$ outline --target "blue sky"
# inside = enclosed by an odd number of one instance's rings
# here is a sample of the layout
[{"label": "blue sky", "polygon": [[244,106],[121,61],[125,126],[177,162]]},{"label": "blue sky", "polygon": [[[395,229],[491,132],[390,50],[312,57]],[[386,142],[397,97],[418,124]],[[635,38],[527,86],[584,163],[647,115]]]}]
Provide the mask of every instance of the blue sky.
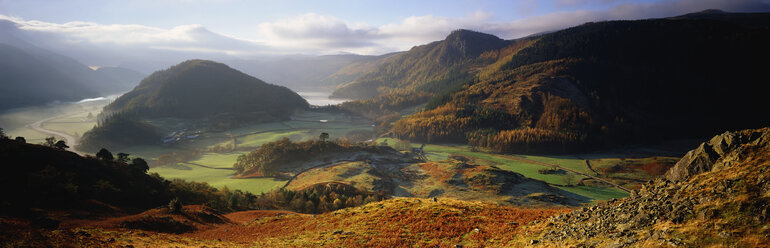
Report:
[{"label": "blue sky", "polygon": [[0,0],[0,21],[10,22],[15,28],[15,34],[39,46],[74,57],[89,64],[118,63],[114,56],[135,57],[175,53],[196,54],[200,57],[233,56],[245,57],[272,54],[332,54],[346,52],[373,55],[406,50],[414,46],[442,39],[453,30],[463,28],[494,34],[505,39],[513,39],[536,33],[557,30],[593,21],[668,17],[708,9],[720,9],[732,12],[751,12],[770,11],[770,0],[515,0],[503,1],[481,0],[463,0],[357,1],[349,0],[315,1],[282,0],[260,1],[228,0],[18,0]]}]

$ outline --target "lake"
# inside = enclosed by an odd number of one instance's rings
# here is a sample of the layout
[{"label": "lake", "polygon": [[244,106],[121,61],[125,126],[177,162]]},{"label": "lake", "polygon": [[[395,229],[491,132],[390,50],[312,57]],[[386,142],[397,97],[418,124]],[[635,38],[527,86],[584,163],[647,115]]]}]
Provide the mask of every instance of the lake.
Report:
[{"label": "lake", "polygon": [[304,98],[309,104],[319,106],[334,105],[350,100],[344,99],[329,99],[330,92],[321,92],[305,91],[297,92],[300,96]]}]

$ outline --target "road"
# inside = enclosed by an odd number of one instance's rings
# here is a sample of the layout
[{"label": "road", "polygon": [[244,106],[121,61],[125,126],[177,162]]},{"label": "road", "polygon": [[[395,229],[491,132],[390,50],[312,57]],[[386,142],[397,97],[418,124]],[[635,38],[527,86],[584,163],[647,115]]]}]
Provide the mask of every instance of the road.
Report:
[{"label": "road", "polygon": [[53,130],[42,128],[42,124],[51,120],[58,118],[64,117],[69,115],[64,115],[60,116],[56,116],[47,118],[28,125],[31,128],[39,132],[58,137],[64,138],[66,143],[70,148],[66,149],[79,155],[83,156],[85,154],[73,149],[77,144],[78,140],[74,137],[68,134],[61,132]]}]

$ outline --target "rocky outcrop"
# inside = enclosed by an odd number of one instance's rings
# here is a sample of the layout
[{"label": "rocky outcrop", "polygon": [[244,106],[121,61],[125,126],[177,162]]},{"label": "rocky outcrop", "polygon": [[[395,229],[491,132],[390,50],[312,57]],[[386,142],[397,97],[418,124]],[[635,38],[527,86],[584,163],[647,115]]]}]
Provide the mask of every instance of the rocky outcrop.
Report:
[{"label": "rocky outcrop", "polygon": [[698,148],[690,151],[672,168],[665,175],[666,179],[676,182],[685,180],[695,175],[729,166],[742,151],[742,145],[748,145],[770,147],[770,128],[764,128],[762,129],[746,130],[735,132],[726,132],[713,138],[707,142],[702,143]]},{"label": "rocky outcrop", "polygon": [[[647,183],[639,190],[634,190],[629,197],[600,203],[565,214],[553,217],[546,222],[538,243],[544,246],[569,247],[646,247],[679,246],[697,247],[730,244],[736,247],[753,247],[770,245],[770,229],[766,228],[770,220],[770,128],[722,133],[691,151],[667,174],[668,178],[661,178]],[[742,240],[735,244],[738,236]],[[706,240],[699,237],[711,237]]]},{"label": "rocky outcrop", "polygon": [[[675,224],[683,222],[689,216],[694,216],[694,206],[698,204],[698,198],[691,196],[687,196],[680,190],[681,186],[666,180],[659,179],[643,186],[641,190],[635,191],[627,198],[619,200],[613,200],[577,210],[570,213],[553,217],[548,225],[552,228],[543,235],[543,241],[560,241],[569,239],[578,240],[587,240],[597,237],[604,237],[619,241],[623,244],[632,244],[638,241],[637,231],[651,226],[655,224],[669,221]],[[651,233],[648,238],[658,239],[661,235]],[[674,244],[682,243],[676,240],[660,240]]]}]

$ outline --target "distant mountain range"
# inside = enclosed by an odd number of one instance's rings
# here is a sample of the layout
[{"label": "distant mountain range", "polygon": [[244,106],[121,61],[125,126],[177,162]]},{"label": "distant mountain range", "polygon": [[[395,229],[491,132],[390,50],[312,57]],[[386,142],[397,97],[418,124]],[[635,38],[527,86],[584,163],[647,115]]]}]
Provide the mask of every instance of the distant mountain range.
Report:
[{"label": "distant mountain range", "polygon": [[3,92],[3,96],[0,100],[0,110],[19,107],[44,104],[56,101],[73,101],[127,91],[134,87],[145,75],[135,71],[123,68],[104,68],[95,71],[73,59],[37,47],[13,36],[13,32],[7,32],[3,29],[0,36],[0,92]]},{"label": "distant mountain range", "polygon": [[258,77],[266,82],[287,87],[297,91],[316,91],[331,92],[337,85],[349,82],[353,78],[347,77],[339,77],[343,73],[337,71],[348,71],[344,69],[348,65],[365,63],[378,60],[381,56],[370,56],[350,54],[342,55],[325,55],[321,56],[301,55],[291,55],[276,57],[258,59],[230,60],[223,60],[224,63],[247,74]]}]

